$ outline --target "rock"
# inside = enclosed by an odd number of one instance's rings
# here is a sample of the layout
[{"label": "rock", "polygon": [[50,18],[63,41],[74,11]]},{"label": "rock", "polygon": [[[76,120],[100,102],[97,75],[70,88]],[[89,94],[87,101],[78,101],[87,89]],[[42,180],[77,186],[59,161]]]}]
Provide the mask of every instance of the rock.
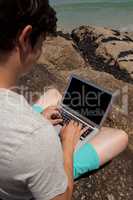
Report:
[{"label": "rock", "polygon": [[107,197],[108,200],[115,200],[114,196],[112,194],[108,194]]},{"label": "rock", "polygon": [[85,64],[84,60],[76,50],[75,50],[73,41],[60,36],[56,36],[58,37],[49,38],[45,41],[42,50],[42,54],[39,60],[39,63],[41,63],[49,65],[49,68],[56,68],[57,70],[61,68],[61,69],[68,70],[68,69],[70,70],[83,67]]},{"label": "rock", "polygon": [[[133,83],[133,39],[130,34],[126,33],[120,33],[119,31],[113,30],[106,28],[98,27],[86,26],[82,26],[72,31],[72,37],[75,42],[76,43],[83,54],[87,61],[91,63],[93,67],[95,67],[100,70],[105,71],[109,73],[112,73],[114,76],[123,80],[126,80]],[[98,61],[100,66],[96,66]]]}]

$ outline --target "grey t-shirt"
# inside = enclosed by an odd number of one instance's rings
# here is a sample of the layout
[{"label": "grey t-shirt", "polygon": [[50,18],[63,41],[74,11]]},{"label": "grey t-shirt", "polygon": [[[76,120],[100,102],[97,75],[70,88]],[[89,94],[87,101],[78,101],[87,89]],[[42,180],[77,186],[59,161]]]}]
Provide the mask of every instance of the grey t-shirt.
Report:
[{"label": "grey t-shirt", "polygon": [[63,161],[63,157],[61,145],[58,135],[51,123],[42,116],[34,112],[31,107],[24,98],[24,97],[16,93],[6,89],[0,89],[0,199],[7,200],[28,200],[33,197],[37,200],[49,200],[60,194],[64,193],[67,187],[67,177],[64,170]]}]

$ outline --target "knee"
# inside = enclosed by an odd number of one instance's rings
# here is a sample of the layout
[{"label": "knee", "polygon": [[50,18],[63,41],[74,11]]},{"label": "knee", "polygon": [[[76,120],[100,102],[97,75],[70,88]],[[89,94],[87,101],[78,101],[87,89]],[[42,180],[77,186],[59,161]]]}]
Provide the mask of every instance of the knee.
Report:
[{"label": "knee", "polygon": [[52,88],[47,91],[49,93],[56,94],[60,92],[56,89],[56,88]]},{"label": "knee", "polygon": [[48,92],[52,94],[54,96],[61,96],[61,93],[55,88],[51,88],[53,89],[49,89]]},{"label": "knee", "polygon": [[123,150],[127,147],[128,143],[128,135],[125,131],[121,130],[117,130],[118,134],[117,132],[119,140],[119,141],[123,148]]}]

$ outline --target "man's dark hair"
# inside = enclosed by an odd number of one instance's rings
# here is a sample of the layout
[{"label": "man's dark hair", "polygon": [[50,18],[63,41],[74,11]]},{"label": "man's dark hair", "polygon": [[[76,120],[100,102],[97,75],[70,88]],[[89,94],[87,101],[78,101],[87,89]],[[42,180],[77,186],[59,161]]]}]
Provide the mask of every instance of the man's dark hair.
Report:
[{"label": "man's dark hair", "polygon": [[26,25],[32,25],[33,29],[33,30],[30,36],[30,41],[33,48],[37,40],[42,33],[53,33],[56,29],[56,24],[57,20],[55,11],[53,9],[49,4],[49,0],[0,0],[0,52],[5,52],[10,51],[15,47],[18,35],[23,29]]}]

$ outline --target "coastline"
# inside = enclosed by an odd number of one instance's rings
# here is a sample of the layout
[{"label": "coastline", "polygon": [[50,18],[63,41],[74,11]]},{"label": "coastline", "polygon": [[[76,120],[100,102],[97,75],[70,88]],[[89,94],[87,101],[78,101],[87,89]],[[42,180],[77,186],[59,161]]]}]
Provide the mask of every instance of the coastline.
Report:
[{"label": "coastline", "polygon": [[73,29],[77,28],[81,26],[88,26],[88,25],[90,26],[101,27],[109,29],[113,29],[123,33],[128,33],[132,38],[133,36],[133,24],[130,28],[128,27],[122,27],[120,28],[116,26],[117,27],[113,26],[111,26],[107,25],[109,26],[105,26],[90,24],[76,24],[78,25],[73,24],[72,26],[66,25],[67,26],[58,24],[57,27],[57,32],[60,31],[64,33],[70,33],[74,30]]}]

